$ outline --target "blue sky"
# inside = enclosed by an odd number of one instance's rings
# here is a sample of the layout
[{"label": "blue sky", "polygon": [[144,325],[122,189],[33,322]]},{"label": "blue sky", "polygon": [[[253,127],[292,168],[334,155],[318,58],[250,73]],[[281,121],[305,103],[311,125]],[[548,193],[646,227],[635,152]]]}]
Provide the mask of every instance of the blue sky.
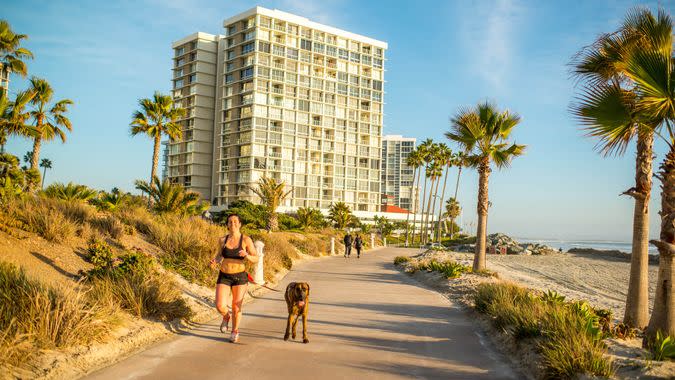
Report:
[{"label": "blue sky", "polygon": [[[171,73],[171,42],[194,32],[222,33],[221,20],[258,5],[298,14],[329,25],[388,42],[385,106],[385,133],[446,141],[442,134],[449,129],[448,118],[462,106],[470,106],[487,99],[520,114],[524,120],[512,133],[516,143],[529,145],[526,155],[516,159],[510,169],[493,172],[490,181],[489,231],[530,238],[631,240],[633,201],[617,195],[634,184],[634,148],[621,157],[604,158],[593,150],[594,141],[586,139],[567,110],[576,92],[566,66],[574,53],[602,33],[615,30],[627,10],[640,3],[656,10],[657,2],[601,1],[525,1],[515,0],[432,2],[351,1],[335,0],[313,1],[293,0],[251,2],[238,0],[228,1],[152,0],[108,2],[90,1],[26,1],[5,3],[2,17],[7,19],[15,31],[31,36],[25,44],[36,56],[29,64],[29,74],[49,79],[57,98],[70,98],[76,102],[70,114],[74,129],[66,145],[56,142],[44,144],[41,157],[51,158],[54,168],[47,174],[46,183],[73,181],[101,189],[120,188],[133,191],[133,180],[149,176],[152,151],[151,140],[141,136],[130,138],[128,125],[139,98],[151,96],[155,90],[169,92]],[[458,197],[464,208],[463,224],[475,221],[477,177],[474,172],[464,171]],[[655,180],[652,200],[651,235],[658,236],[659,183]],[[6,149],[20,157],[33,146],[27,141],[12,137]],[[26,81],[13,76],[10,91],[26,88]],[[658,3],[673,13],[675,2],[662,0]],[[657,142],[657,162],[663,158],[664,145]]]}]

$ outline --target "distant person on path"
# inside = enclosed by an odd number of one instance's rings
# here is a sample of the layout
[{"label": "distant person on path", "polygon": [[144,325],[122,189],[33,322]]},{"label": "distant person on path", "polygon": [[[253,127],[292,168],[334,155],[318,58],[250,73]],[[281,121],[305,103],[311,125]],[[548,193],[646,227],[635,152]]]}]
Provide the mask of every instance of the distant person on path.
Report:
[{"label": "distant person on path", "polygon": [[350,257],[352,243],[353,243],[352,237],[348,232],[344,237],[343,241],[345,246],[345,252],[344,256],[347,258]]},{"label": "distant person on path", "polygon": [[[259,258],[251,238],[242,234],[240,230],[241,222],[239,215],[233,214],[228,216],[226,220],[228,232],[226,236],[220,238],[216,254],[210,263],[212,267],[219,266],[219,275],[217,280],[215,305],[218,311],[223,317],[220,328],[223,333],[228,330],[229,321],[233,315],[233,320],[230,341],[235,344],[239,339],[239,327],[242,315],[242,305],[248,282],[248,275],[245,268],[244,259],[248,258],[251,262],[257,262]],[[231,310],[232,314],[228,311],[227,302],[228,290],[231,290],[232,298]]]},{"label": "distant person on path", "polygon": [[354,247],[356,248],[357,254],[357,258],[361,258],[360,257],[361,250],[363,246],[363,241],[360,235],[357,235],[354,242]]}]

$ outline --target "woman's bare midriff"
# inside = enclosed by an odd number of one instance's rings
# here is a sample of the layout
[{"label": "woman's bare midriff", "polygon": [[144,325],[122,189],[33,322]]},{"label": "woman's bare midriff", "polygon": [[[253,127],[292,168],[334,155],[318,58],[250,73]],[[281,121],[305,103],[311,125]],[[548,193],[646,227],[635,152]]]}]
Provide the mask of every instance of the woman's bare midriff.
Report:
[{"label": "woman's bare midriff", "polygon": [[227,274],[231,274],[238,273],[242,272],[246,270],[245,266],[241,260],[224,258],[221,263],[220,267],[220,271]]}]

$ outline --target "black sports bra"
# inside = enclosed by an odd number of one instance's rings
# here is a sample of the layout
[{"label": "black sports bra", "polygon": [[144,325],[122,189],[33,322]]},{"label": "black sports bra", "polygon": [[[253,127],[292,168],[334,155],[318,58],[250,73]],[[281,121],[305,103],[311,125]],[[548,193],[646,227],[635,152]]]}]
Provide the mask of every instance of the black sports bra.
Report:
[{"label": "black sports bra", "polygon": [[238,247],[233,249],[227,247],[226,244],[229,237],[229,235],[227,235],[221,251],[221,255],[225,258],[232,259],[244,260],[244,257],[239,256],[239,253],[242,249],[243,239],[244,235],[242,233]]}]

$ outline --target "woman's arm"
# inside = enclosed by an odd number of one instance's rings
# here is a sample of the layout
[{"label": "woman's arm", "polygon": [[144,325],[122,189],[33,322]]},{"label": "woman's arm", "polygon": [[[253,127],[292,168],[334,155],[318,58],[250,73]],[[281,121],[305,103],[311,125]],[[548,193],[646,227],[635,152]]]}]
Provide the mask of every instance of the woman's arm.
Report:
[{"label": "woman's arm", "polygon": [[210,264],[213,268],[214,267],[221,261],[222,261],[222,247],[225,239],[224,237],[220,237],[218,241],[218,245],[216,249],[215,250],[215,254],[213,258],[211,259]]},{"label": "woman's arm", "polygon": [[245,250],[245,257],[250,261],[254,263],[257,263],[259,259],[255,246],[251,238],[245,235],[244,239],[244,243],[243,250]]}]

